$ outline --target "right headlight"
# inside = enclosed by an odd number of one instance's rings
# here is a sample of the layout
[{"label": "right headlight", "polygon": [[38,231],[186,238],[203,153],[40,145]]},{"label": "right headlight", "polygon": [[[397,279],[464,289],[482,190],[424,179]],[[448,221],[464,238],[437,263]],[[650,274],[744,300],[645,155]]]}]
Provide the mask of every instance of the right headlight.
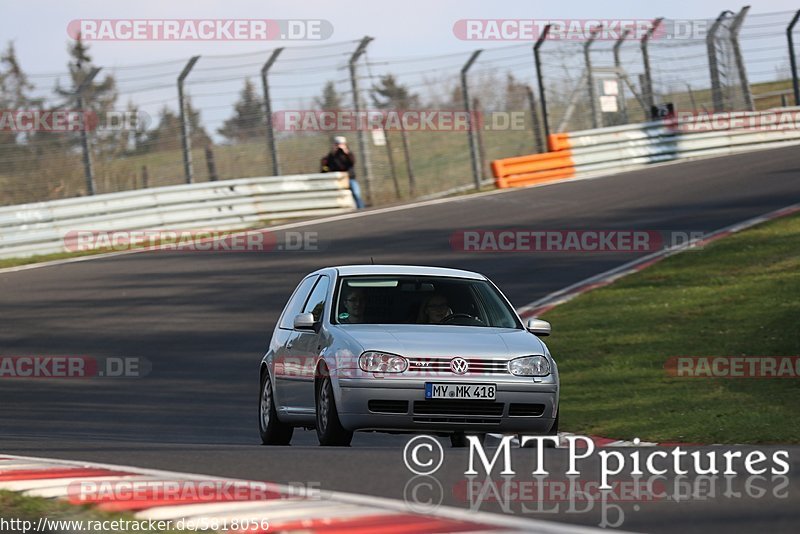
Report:
[{"label": "right headlight", "polygon": [[545,356],[537,355],[516,358],[508,362],[508,369],[510,373],[516,376],[545,376],[550,374],[551,370],[549,362]]},{"label": "right headlight", "polygon": [[361,370],[368,372],[393,373],[399,373],[405,371],[408,366],[408,360],[401,356],[393,354],[376,351],[368,351],[361,354],[359,358],[359,366]]}]

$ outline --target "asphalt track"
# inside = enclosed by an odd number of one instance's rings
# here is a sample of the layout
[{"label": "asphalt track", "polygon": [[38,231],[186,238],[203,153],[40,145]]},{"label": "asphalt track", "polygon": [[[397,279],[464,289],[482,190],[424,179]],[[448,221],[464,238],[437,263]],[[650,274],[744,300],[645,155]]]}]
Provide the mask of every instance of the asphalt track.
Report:
[{"label": "asphalt track", "polygon": [[[663,166],[602,178],[451,200],[397,210],[384,210],[297,229],[318,232],[320,251],[253,253],[146,252],[0,274],[0,355],[73,355],[142,357],[152,362],[152,373],[140,379],[47,380],[7,379],[0,386],[0,452],[105,462],[280,482],[299,482],[332,489],[403,499],[414,477],[401,462],[406,436],[357,434],[350,449],[320,449],[313,432],[297,431],[291,448],[259,447],[256,426],[257,367],[277,316],[297,281],[306,273],[326,265],[366,263],[427,264],[481,271],[493,279],[518,307],[558,289],[634,259],[639,253],[464,253],[450,248],[452,233],[470,229],[711,231],[800,201],[800,148],[788,148]],[[613,503],[625,512],[622,529],[658,532],[712,532],[792,531],[800,521],[798,463],[800,448],[791,448],[793,467],[783,491],[772,488],[758,499],[742,490],[735,499],[718,487],[715,497]],[[454,486],[464,481],[465,452],[448,450],[439,478],[443,503],[470,506]],[[584,513],[570,512],[564,502],[557,510],[535,512],[522,505],[506,510],[485,502],[480,507],[539,518],[598,525],[604,522],[600,503]],[[553,473],[563,473],[564,450],[549,455]],[[528,458],[530,451],[517,450],[514,458]]]}]

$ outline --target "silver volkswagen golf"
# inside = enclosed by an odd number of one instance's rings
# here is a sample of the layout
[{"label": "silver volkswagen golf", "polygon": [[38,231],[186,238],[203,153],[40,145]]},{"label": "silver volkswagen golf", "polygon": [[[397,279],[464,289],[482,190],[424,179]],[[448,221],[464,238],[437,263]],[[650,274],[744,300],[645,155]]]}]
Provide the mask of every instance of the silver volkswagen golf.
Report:
[{"label": "silver volkswagen golf", "polygon": [[499,289],[485,276],[472,272],[444,268],[390,265],[356,265],[325,268],[310,274],[300,282],[282,312],[260,366],[259,429],[263,444],[285,445],[290,443],[294,427],[315,428],[321,445],[349,446],[354,431],[419,432],[450,435],[453,446],[463,446],[466,433],[483,434],[490,432],[529,435],[555,434],[558,427],[559,380],[556,364],[540,337],[550,334],[550,324],[534,318],[525,325]]}]

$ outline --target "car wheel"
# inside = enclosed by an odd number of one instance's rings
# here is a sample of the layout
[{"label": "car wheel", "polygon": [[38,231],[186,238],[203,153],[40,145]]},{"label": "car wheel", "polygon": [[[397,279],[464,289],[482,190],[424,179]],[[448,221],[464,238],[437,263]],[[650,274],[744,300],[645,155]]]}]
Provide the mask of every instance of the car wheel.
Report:
[{"label": "car wheel", "polygon": [[[559,428],[559,419],[560,411],[559,411],[550,430],[546,435],[551,436],[557,436]],[[522,446],[522,440],[525,435],[521,434],[517,436],[520,442],[520,446],[524,448],[536,448],[536,441],[529,441],[526,445]],[[544,443],[545,448],[555,448],[556,446],[552,441],[548,441]]]},{"label": "car wheel", "polygon": [[261,381],[259,400],[259,428],[262,444],[269,445],[289,445],[293,434],[293,427],[279,421],[276,411],[270,377],[268,372],[264,371]]},{"label": "car wheel", "polygon": [[353,433],[343,428],[339,419],[334,397],[332,384],[329,377],[325,376],[322,380],[319,387],[316,398],[316,431],[320,445],[325,446],[349,446],[352,439]]},{"label": "car wheel", "polygon": [[[450,435],[451,447],[457,448],[466,447],[468,444],[467,435],[463,432],[457,432]],[[478,437],[481,444],[485,443],[486,433],[480,433],[476,434],[471,434]]]}]

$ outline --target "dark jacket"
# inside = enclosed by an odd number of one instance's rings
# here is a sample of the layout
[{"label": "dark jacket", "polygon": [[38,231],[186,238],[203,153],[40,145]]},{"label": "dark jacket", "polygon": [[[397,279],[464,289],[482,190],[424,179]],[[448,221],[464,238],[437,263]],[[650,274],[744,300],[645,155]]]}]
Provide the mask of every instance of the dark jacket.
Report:
[{"label": "dark jacket", "polygon": [[348,172],[350,179],[355,179],[355,159],[352,152],[346,154],[341,148],[338,148],[334,151],[332,151],[323,158],[321,162],[321,172]]}]

